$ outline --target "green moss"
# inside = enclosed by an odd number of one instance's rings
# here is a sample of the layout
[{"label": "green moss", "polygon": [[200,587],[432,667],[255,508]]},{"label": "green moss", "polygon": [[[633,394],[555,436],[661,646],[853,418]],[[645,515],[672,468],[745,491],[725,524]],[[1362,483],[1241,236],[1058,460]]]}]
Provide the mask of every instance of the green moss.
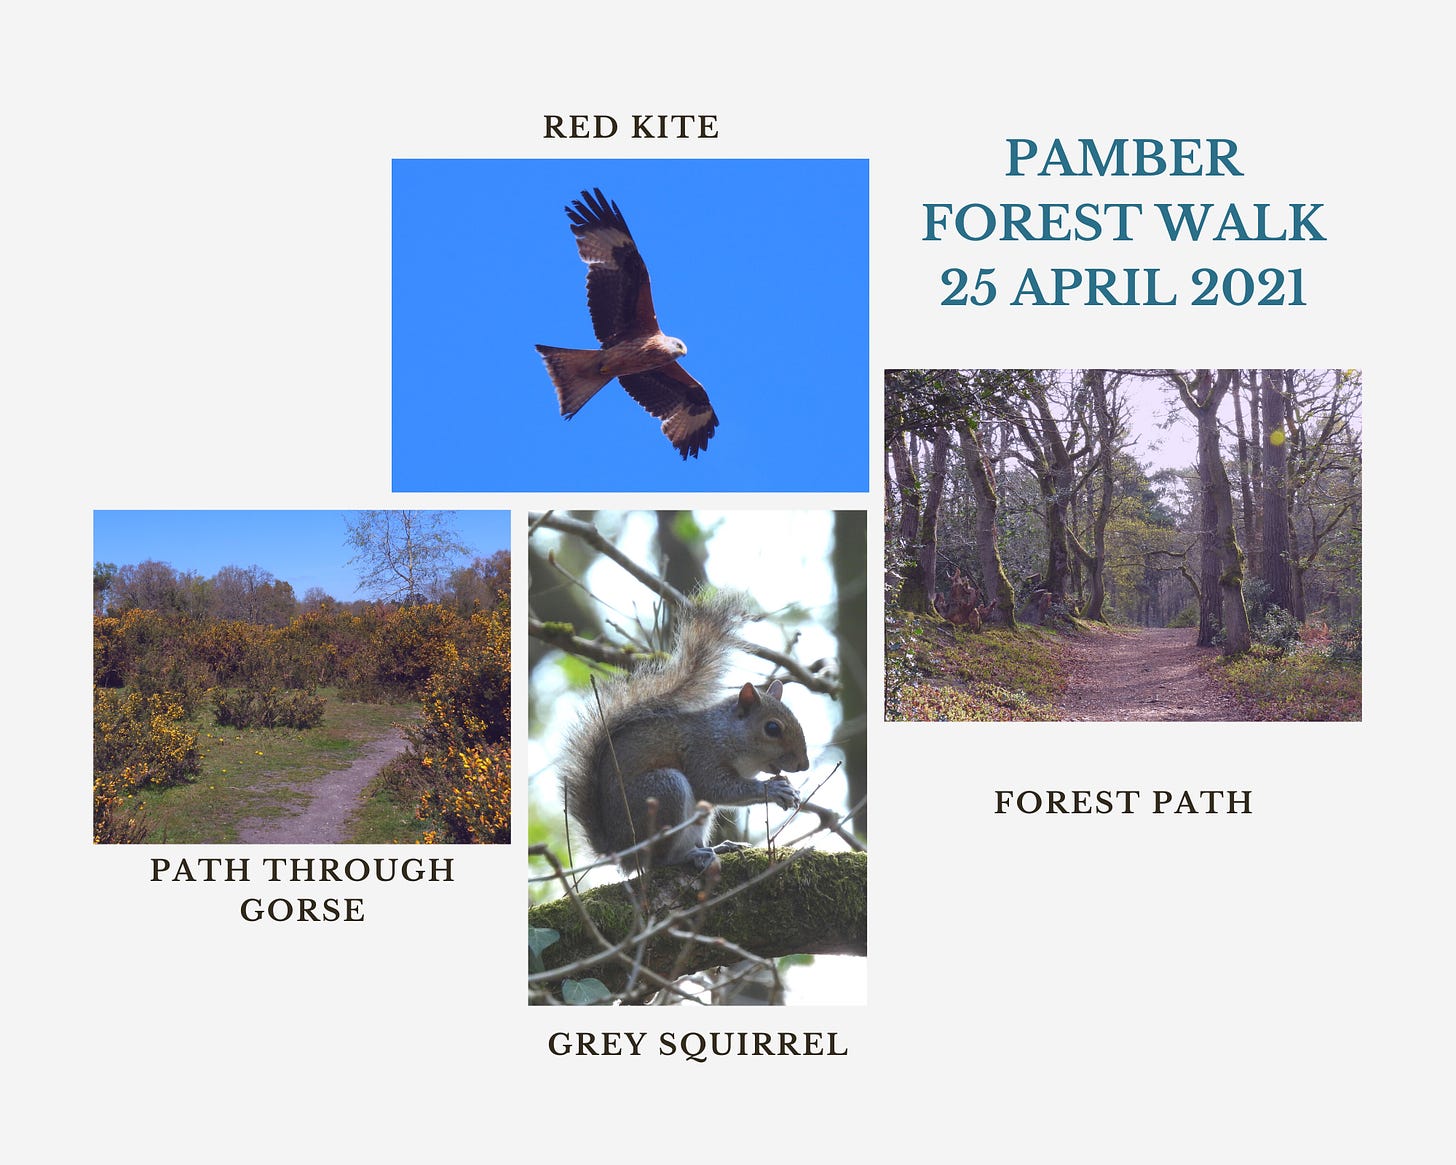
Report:
[{"label": "green moss", "polygon": [[[1068,682],[1056,648],[1061,635],[1053,629],[1025,625],[1014,632],[996,626],[974,633],[931,618],[904,617],[914,648],[914,664],[918,675],[910,682],[898,687],[887,703],[886,718],[901,721],[1039,721],[1059,719],[1056,704]],[[1094,626],[1073,620],[1074,628],[1085,630]]]}]

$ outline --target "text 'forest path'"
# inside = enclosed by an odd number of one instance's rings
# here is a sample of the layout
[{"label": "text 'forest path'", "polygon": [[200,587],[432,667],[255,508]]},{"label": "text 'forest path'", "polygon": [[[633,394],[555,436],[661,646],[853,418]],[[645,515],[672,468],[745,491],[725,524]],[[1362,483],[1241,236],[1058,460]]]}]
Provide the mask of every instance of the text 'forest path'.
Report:
[{"label": "text 'forest path'", "polygon": [[246,819],[238,824],[238,841],[244,843],[336,843],[344,841],[344,825],[360,804],[363,790],[388,762],[405,750],[408,744],[398,730],[364,744],[362,754],[347,768],[325,774],[300,786],[285,785],[311,798],[303,811],[278,817]]},{"label": "text 'forest path'", "polygon": [[1234,721],[1254,719],[1245,703],[1206,672],[1207,662],[1215,657],[1212,651],[1196,647],[1195,629],[1144,628],[1126,629],[1067,640],[1064,653],[1070,683],[1060,703],[1063,721]]}]

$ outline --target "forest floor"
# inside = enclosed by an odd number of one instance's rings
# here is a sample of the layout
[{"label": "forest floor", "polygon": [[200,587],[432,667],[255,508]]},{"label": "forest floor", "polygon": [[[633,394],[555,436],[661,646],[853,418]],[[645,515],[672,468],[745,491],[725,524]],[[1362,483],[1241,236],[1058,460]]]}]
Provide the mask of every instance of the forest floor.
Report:
[{"label": "forest floor", "polygon": [[361,808],[363,791],[390,761],[405,751],[408,744],[399,731],[395,730],[364,745],[363,751],[349,766],[296,785],[281,780],[278,787],[281,791],[301,794],[309,799],[301,811],[280,816],[247,818],[237,824],[237,841],[245,843],[338,843],[346,840],[345,827],[351,817]]},{"label": "forest floor", "polygon": [[1240,721],[1257,719],[1251,706],[1210,673],[1208,666],[1215,653],[1197,647],[1195,629],[1163,628],[1120,628],[1066,639],[1062,652],[1068,683],[1059,705],[1062,719],[1072,721]]}]

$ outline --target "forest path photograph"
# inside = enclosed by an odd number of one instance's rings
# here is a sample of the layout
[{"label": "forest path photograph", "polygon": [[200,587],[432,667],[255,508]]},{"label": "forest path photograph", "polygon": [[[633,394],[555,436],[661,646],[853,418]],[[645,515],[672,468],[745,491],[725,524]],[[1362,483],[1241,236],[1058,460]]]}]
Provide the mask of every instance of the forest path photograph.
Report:
[{"label": "forest path photograph", "polygon": [[284,811],[281,817],[250,817],[237,825],[238,841],[245,843],[292,843],[331,844],[349,841],[347,827],[351,819],[366,808],[365,790],[383,771],[388,764],[407,750],[409,742],[397,728],[364,744],[362,754],[346,767],[327,773],[302,787],[267,773],[254,789],[264,786],[271,790],[269,800],[278,801],[282,792],[295,793],[307,798],[306,806],[297,812]]},{"label": "forest path photograph", "polygon": [[1059,705],[1064,721],[1221,721],[1255,719],[1252,712],[1240,697],[1208,672],[1208,653],[1196,646],[1196,631],[1184,628],[1126,628],[1066,641],[1063,656],[1068,685]]},{"label": "forest path photograph", "polygon": [[1363,374],[1357,369],[1084,369],[898,369],[885,372],[885,712],[889,720],[1259,720],[1350,721],[1362,718]]}]

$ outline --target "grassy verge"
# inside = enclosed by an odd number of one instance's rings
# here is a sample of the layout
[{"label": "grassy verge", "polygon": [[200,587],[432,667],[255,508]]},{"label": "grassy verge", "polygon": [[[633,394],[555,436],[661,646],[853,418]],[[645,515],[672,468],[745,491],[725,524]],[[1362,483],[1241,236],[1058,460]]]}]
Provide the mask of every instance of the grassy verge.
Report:
[{"label": "grassy verge", "polygon": [[1068,682],[1056,649],[1058,634],[1033,626],[1022,626],[1015,634],[997,627],[974,633],[937,620],[898,613],[886,639],[886,719],[894,721],[1053,721],[1061,718],[1056,705]]},{"label": "grassy verge", "polygon": [[409,781],[417,766],[409,757],[399,757],[389,763],[365,790],[363,805],[349,823],[350,841],[371,844],[413,843],[422,840],[425,827],[416,814],[420,798],[419,791],[412,787]]},{"label": "grassy verge", "polygon": [[1362,670],[1359,662],[1333,662],[1325,652],[1298,647],[1284,655],[1271,648],[1257,646],[1248,653],[1232,660],[1220,660],[1211,665],[1226,682],[1254,705],[1259,719],[1274,721],[1359,721],[1362,717]]},{"label": "grassy verge", "polygon": [[418,715],[418,704],[413,701],[364,705],[340,700],[334,690],[321,690],[326,702],[323,724],[313,729],[236,729],[217,726],[209,707],[184,726],[196,735],[202,752],[202,771],[193,783],[139,793],[151,831],[146,841],[156,843],[235,843],[239,823],[247,819],[276,817],[307,804],[307,783],[349,765],[368,743]]}]

